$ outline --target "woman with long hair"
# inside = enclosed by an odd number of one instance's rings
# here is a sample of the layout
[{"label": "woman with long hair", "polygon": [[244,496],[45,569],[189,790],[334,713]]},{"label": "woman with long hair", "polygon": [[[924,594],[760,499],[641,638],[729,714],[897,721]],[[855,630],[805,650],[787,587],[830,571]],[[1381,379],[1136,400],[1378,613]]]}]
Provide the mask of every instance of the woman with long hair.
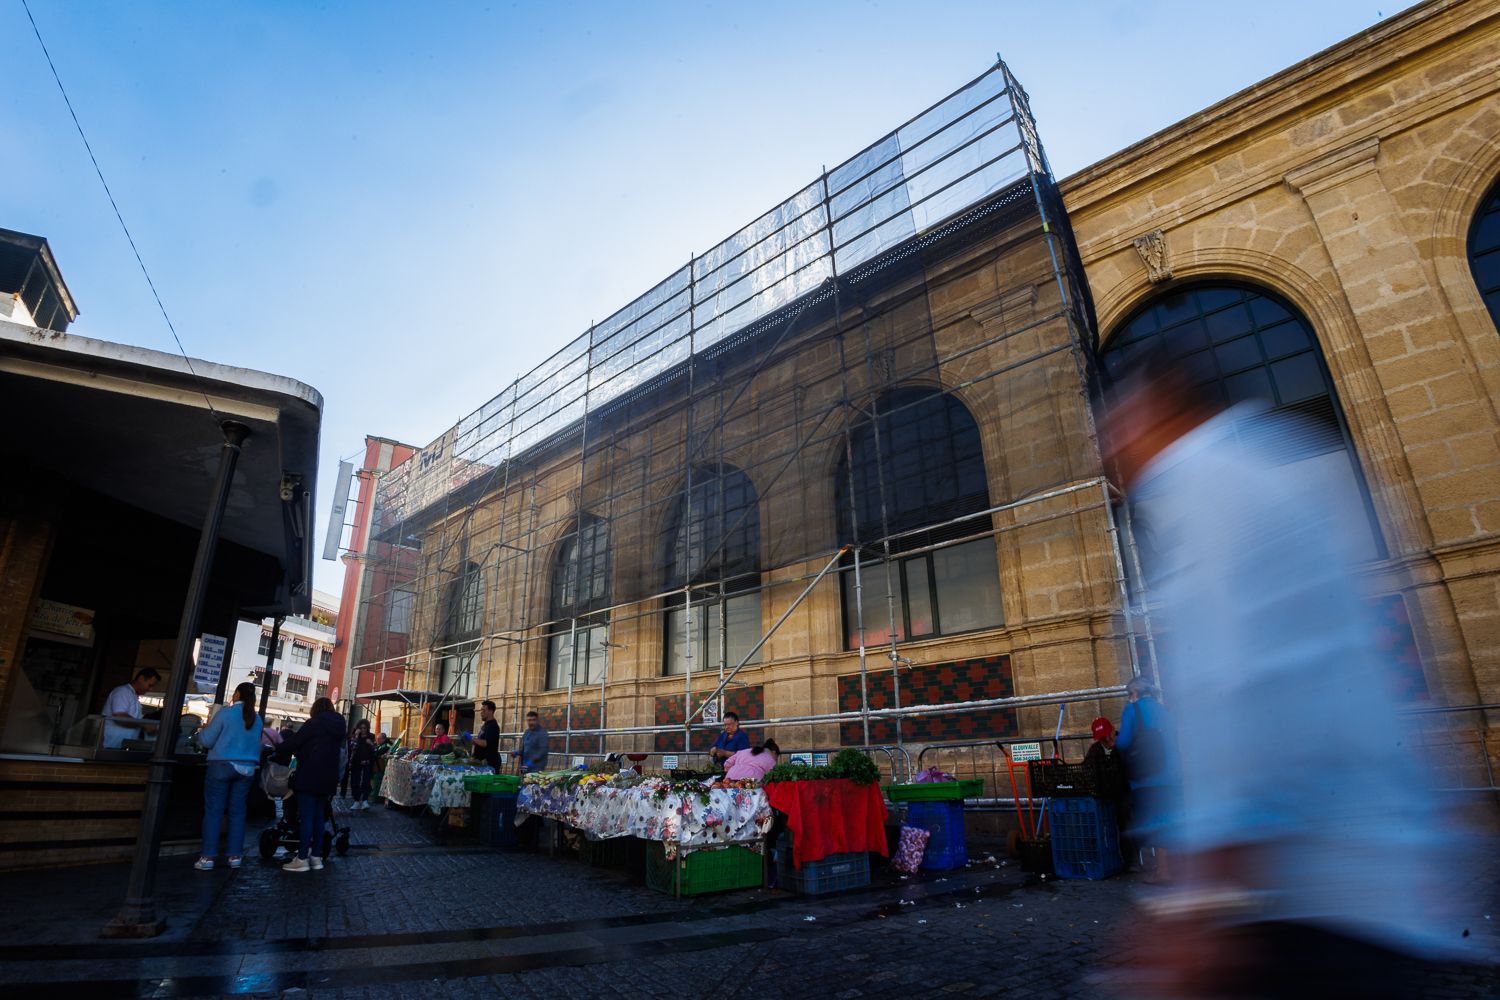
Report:
[{"label": "woman with long hair", "polygon": [[263,720],[255,713],[256,687],[247,681],[235,688],[234,696],[239,708],[228,705],[218,711],[205,729],[198,734],[199,743],[209,749],[204,798],[205,802],[200,856],[194,866],[199,870],[211,870],[215,865],[223,817],[228,810],[228,837],[226,849],[229,868],[241,867],[247,796],[259,762]]},{"label": "woman with long hair", "polygon": [[780,748],[774,739],[766,739],[762,745],[737,751],[725,761],[725,776],[727,780],[761,780],[775,766],[779,759]]},{"label": "woman with long hair", "polygon": [[322,845],[327,804],[337,790],[341,773],[340,758],[345,747],[346,723],[329,698],[316,699],[311,708],[309,720],[284,741],[277,753],[277,759],[285,764],[296,756],[297,764],[290,782],[298,811],[299,841],[297,856],[282,867],[284,871],[303,872],[323,869]]}]

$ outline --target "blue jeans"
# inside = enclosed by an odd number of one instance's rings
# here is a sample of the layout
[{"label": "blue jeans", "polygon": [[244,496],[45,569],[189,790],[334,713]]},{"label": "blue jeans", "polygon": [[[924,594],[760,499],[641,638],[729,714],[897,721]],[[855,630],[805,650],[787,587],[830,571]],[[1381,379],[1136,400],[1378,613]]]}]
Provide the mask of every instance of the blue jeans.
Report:
[{"label": "blue jeans", "polygon": [[325,818],[325,797],[300,791],[295,792],[299,817],[299,841],[297,857],[305,859],[315,855],[321,857]]},{"label": "blue jeans", "polygon": [[217,854],[222,822],[227,806],[228,816],[228,838],[225,852],[233,858],[243,854],[247,797],[253,777],[243,776],[236,771],[233,765],[225,761],[209,761],[205,778],[205,808],[202,829],[202,857],[214,858]]}]

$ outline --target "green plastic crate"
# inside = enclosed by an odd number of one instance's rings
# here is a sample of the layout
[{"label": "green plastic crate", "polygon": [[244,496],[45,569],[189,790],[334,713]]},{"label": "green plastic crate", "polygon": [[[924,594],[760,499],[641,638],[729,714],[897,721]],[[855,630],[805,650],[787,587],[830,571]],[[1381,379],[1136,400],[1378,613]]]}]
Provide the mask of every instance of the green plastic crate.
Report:
[{"label": "green plastic crate", "polygon": [[759,888],[763,883],[763,859],[761,855],[747,848],[735,846],[702,850],[669,861],[665,856],[664,844],[652,841],[648,846],[646,861],[646,883],[648,888],[670,894],[678,892],[678,877],[680,872],[680,893],[685,896],[748,888]]},{"label": "green plastic crate", "polygon": [[983,779],[971,779],[958,781],[903,784],[884,786],[884,791],[892,802],[940,801],[950,801],[983,796]]},{"label": "green plastic crate", "polygon": [[466,791],[492,794],[497,793],[518,793],[520,788],[520,776],[516,775],[476,774],[465,774],[461,780]]}]

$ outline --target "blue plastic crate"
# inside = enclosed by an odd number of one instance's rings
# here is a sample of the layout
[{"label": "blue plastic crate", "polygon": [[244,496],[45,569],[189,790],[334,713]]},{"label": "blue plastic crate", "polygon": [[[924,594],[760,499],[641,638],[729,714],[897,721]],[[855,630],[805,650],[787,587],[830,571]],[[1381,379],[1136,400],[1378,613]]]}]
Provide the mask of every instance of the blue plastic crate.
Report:
[{"label": "blue plastic crate", "polygon": [[906,824],[928,830],[930,835],[921,868],[928,870],[949,870],[963,867],[967,862],[967,853],[963,801],[944,801],[913,802],[908,805]]},{"label": "blue plastic crate", "polygon": [[482,809],[486,846],[506,850],[515,850],[519,845],[519,832],[515,822],[516,817],[517,795],[513,793],[473,793],[472,802],[484,801]]},{"label": "blue plastic crate", "polygon": [[805,862],[799,870],[794,866],[792,844],[789,833],[780,839],[773,850],[778,887],[805,895],[819,895],[867,886],[871,879],[868,853],[862,852],[831,855],[817,861]]},{"label": "blue plastic crate", "polygon": [[1049,818],[1055,874],[1060,878],[1094,880],[1108,877],[1121,870],[1123,863],[1120,850],[1114,802],[1093,798],[1053,798],[1049,804]]}]

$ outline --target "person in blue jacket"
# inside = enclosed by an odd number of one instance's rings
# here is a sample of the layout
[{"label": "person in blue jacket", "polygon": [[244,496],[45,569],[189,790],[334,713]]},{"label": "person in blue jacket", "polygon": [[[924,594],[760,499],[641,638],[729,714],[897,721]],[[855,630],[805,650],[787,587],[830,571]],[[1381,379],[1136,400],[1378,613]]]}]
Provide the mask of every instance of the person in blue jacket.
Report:
[{"label": "person in blue jacket", "polygon": [[241,867],[248,791],[259,763],[263,721],[255,712],[256,688],[247,681],[236,687],[234,702],[218,711],[204,730],[197,734],[198,743],[209,750],[204,796],[205,806],[202,828],[202,850],[194,866],[198,870],[214,869],[223,818],[227,807],[228,821],[227,861],[230,869]]},{"label": "person in blue jacket", "polygon": [[1128,703],[1124,708],[1115,745],[1122,757],[1130,790],[1131,837],[1135,845],[1143,851],[1150,849],[1156,862],[1147,880],[1164,881],[1169,877],[1165,847],[1177,815],[1180,784],[1175,727],[1170,714],[1157,698],[1155,686],[1139,675],[1127,684]]},{"label": "person in blue jacket", "polygon": [[313,703],[309,720],[283,742],[276,755],[279,762],[288,763],[295,755],[297,763],[290,782],[299,816],[299,839],[297,856],[282,866],[285,871],[300,872],[323,869],[322,850],[327,804],[337,789],[341,774],[341,757],[346,741],[346,723],[329,698],[323,697]]}]

